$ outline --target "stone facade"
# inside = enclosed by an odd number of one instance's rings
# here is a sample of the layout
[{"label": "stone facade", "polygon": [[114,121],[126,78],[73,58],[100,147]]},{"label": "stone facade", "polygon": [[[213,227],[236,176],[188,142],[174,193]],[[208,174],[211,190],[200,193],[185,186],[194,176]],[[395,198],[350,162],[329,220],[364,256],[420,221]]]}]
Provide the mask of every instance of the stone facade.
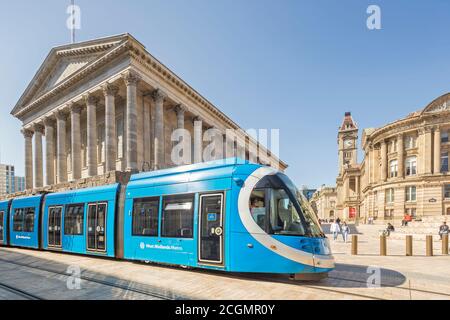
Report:
[{"label": "stone facade", "polygon": [[314,208],[319,219],[323,220],[327,220],[334,219],[337,215],[337,207],[336,209],[337,201],[337,191],[335,187],[330,187],[324,186],[316,191],[313,196],[310,200]]},{"label": "stone facade", "polygon": [[355,150],[358,132],[358,128],[348,113],[343,123],[353,123],[349,126],[342,126],[339,131],[338,143],[339,147],[339,174],[337,180],[337,193],[338,197],[337,206],[338,215],[345,219],[352,219],[357,218],[366,219],[370,216],[385,220],[402,219],[405,213],[409,213],[416,217],[450,215],[450,177],[448,161],[448,156],[450,148],[449,138],[450,124],[450,92],[436,99],[422,110],[411,114],[407,117],[399,120],[377,129],[371,128],[363,130],[362,139],[362,148],[364,152],[364,158],[361,164],[357,162]]},{"label": "stone facade", "polygon": [[[261,163],[276,166],[283,171],[287,166],[242,130],[230,119],[176,75],[147,52],[144,46],[127,34],[53,48],[50,53],[11,113],[22,122],[25,148],[26,189],[43,190],[72,182],[71,186],[80,187],[79,181],[105,175],[115,171],[132,173],[171,167],[177,165],[172,162],[171,154],[173,143],[171,135],[175,129],[187,129],[193,142],[192,155],[186,163],[201,162],[204,145],[203,132],[212,127],[217,128],[222,140],[226,131],[231,129],[239,133],[227,157],[237,156],[257,159]],[[264,150],[255,158],[251,150]]]}]

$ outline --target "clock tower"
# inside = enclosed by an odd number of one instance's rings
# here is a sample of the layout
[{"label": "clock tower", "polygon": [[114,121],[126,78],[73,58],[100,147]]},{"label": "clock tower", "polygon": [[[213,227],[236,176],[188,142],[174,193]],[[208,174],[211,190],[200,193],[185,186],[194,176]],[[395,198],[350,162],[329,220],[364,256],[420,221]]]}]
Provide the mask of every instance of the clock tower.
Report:
[{"label": "clock tower", "polygon": [[339,175],[341,175],[346,167],[348,168],[357,164],[357,154],[358,126],[354,121],[352,117],[350,112],[346,112],[342,124],[339,128],[338,135],[338,145],[339,167]]}]

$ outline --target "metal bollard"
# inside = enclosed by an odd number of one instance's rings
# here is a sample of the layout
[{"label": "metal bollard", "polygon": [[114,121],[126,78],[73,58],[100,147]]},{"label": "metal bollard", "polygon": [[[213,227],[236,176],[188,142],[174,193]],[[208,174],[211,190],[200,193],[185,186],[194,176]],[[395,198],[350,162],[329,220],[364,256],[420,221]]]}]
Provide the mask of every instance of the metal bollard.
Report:
[{"label": "metal bollard", "polygon": [[386,256],[387,254],[387,244],[386,237],[385,235],[381,235],[380,238],[380,256]]},{"label": "metal bollard", "polygon": [[433,256],[433,236],[431,235],[427,235],[426,238],[426,256]]},{"label": "metal bollard", "polygon": [[351,254],[353,255],[357,255],[358,253],[358,236],[356,235],[352,235],[352,243]]},{"label": "metal bollard", "polygon": [[413,254],[413,236],[411,235],[407,235],[406,238],[406,256],[412,256]]},{"label": "metal bollard", "polygon": [[447,234],[443,235],[442,236],[442,254],[444,255],[448,255],[449,253],[449,235]]}]

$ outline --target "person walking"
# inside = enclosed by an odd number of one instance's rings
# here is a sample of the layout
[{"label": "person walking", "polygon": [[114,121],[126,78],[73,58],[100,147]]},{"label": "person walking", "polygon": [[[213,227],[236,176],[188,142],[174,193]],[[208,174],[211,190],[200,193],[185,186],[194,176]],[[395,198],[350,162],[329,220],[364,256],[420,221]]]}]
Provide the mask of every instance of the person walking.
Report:
[{"label": "person walking", "polygon": [[346,222],[344,222],[341,228],[341,231],[344,242],[347,243],[348,237],[350,233],[350,229]]},{"label": "person walking", "polygon": [[336,221],[331,224],[330,230],[333,235],[333,239],[336,240],[337,240],[338,235],[340,232],[340,226],[338,222]]}]

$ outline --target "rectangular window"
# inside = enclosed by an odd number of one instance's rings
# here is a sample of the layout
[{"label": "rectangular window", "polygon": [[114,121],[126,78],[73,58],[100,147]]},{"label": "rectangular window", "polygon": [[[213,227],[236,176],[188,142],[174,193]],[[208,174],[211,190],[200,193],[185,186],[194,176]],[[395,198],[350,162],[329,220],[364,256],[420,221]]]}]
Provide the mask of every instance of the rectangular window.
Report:
[{"label": "rectangular window", "polygon": [[442,131],[441,134],[441,143],[448,143],[449,141],[449,134],[448,130],[444,130],[446,131]]},{"label": "rectangular window", "polygon": [[394,203],[395,198],[394,193],[394,189],[392,188],[386,190],[386,203],[390,203],[388,204]]},{"label": "rectangular window", "polygon": [[33,232],[34,230],[35,208],[21,208],[19,209],[15,209],[15,213],[13,219],[13,231],[16,232]]},{"label": "rectangular window", "polygon": [[446,184],[444,187],[444,196],[447,200],[448,199],[450,198],[450,184]]},{"label": "rectangular window", "polygon": [[407,210],[406,208],[406,213],[412,217],[415,218],[416,216],[416,208],[408,208]]},{"label": "rectangular window", "polygon": [[414,157],[410,157],[406,159],[405,164],[406,176],[412,176],[417,174],[417,159],[414,155]]},{"label": "rectangular window", "polygon": [[178,196],[170,196],[164,197],[163,203],[162,222],[162,237],[187,238],[193,238],[193,223],[194,201],[194,195],[180,195]]},{"label": "rectangular window", "polygon": [[442,152],[441,155],[441,173],[445,173],[449,171],[448,156],[448,152]]},{"label": "rectangular window", "polygon": [[407,136],[405,139],[405,148],[407,149],[411,149],[416,148],[416,137],[414,136]]},{"label": "rectangular window", "polygon": [[65,235],[83,235],[84,231],[83,229],[84,223],[84,204],[75,204],[73,205],[67,205],[65,210],[64,217],[64,231]]},{"label": "rectangular window", "polygon": [[391,140],[389,143],[389,152],[392,153],[397,152],[397,140],[393,139],[395,140]]},{"label": "rectangular window", "polygon": [[135,199],[133,205],[132,235],[135,236],[152,236],[154,237],[158,236],[158,228],[159,206],[159,197],[155,198],[149,198]]},{"label": "rectangular window", "polygon": [[393,178],[394,178],[398,176],[398,161],[396,160],[394,160],[390,162],[390,177]]},{"label": "rectangular window", "polygon": [[414,186],[408,186],[410,187],[406,187],[406,201],[409,202],[415,202],[416,200],[416,187]]},{"label": "rectangular window", "polygon": [[389,220],[393,218],[394,214],[394,210],[392,209],[387,209],[389,210],[385,210],[384,218]]}]

